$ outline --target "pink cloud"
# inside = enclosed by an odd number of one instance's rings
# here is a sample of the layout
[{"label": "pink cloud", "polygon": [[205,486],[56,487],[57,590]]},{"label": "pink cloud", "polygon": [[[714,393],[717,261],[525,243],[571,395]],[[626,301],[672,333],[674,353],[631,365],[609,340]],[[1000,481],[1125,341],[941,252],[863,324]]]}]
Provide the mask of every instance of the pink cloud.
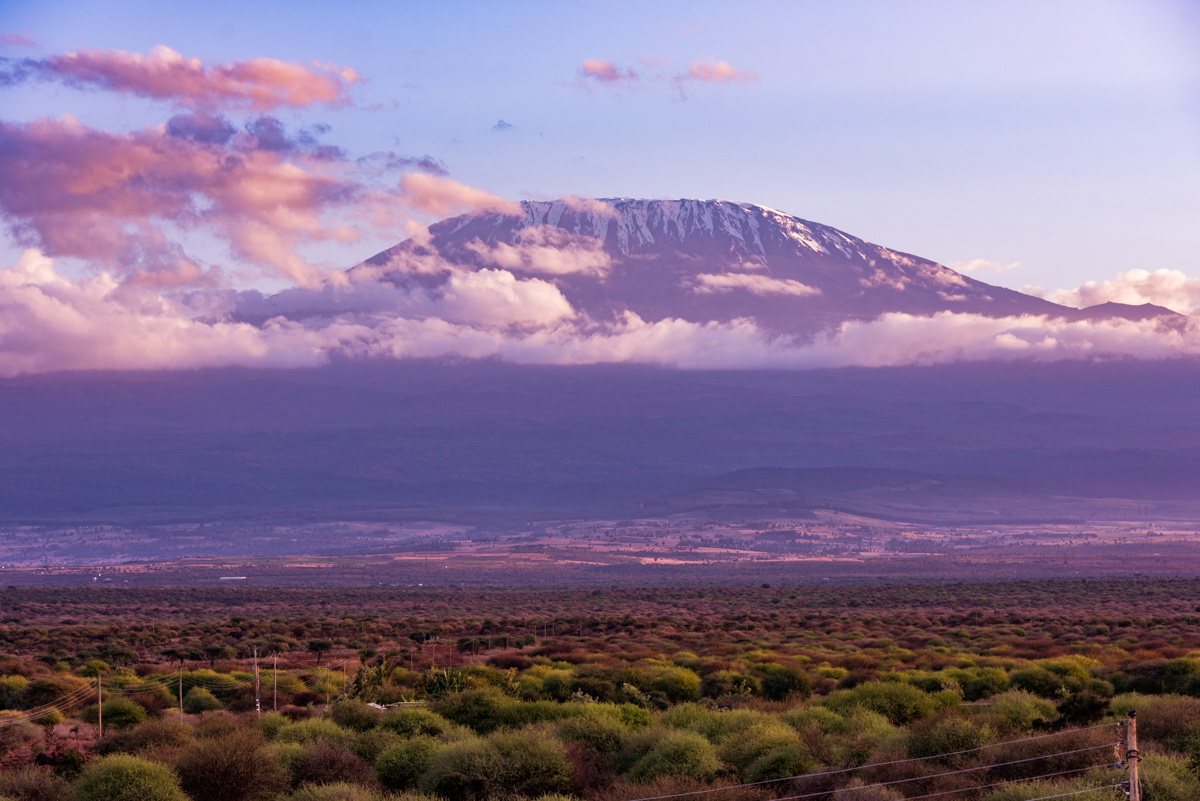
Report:
[{"label": "pink cloud", "polygon": [[1137,269],[1120,274],[1113,280],[1101,282],[1090,281],[1074,289],[1063,289],[1048,293],[1035,287],[1024,287],[1022,291],[1044,297],[1058,303],[1079,308],[1110,302],[1139,305],[1148,303],[1165,307],[1185,315],[1200,316],[1200,279],[1192,278],[1180,271],[1161,268],[1153,272]]},{"label": "pink cloud", "polygon": [[488,246],[478,239],[466,246],[485,263],[497,265],[506,269],[552,275],[582,274],[602,278],[610,271],[612,262],[601,241],[594,237],[574,234],[556,226],[531,226],[523,229],[516,243],[497,242]]},{"label": "pink cloud", "polygon": [[692,291],[699,294],[727,293],[736,290],[743,290],[759,296],[776,295],[790,295],[800,297],[820,295],[821,290],[791,279],[778,279],[763,275],[740,273],[724,273],[714,274],[704,273],[696,276],[696,285],[692,287]]},{"label": "pink cloud", "polygon": [[416,212],[437,217],[476,211],[488,211],[521,216],[524,212],[519,203],[511,202],[483,190],[468,186],[445,177],[420,173],[412,173],[404,175],[399,184],[405,205]]},{"label": "pink cloud", "polygon": [[700,59],[692,62],[689,67],[686,77],[690,79],[716,83],[744,82],[759,80],[756,72],[739,70],[726,62],[712,59]]},{"label": "pink cloud", "polygon": [[726,62],[708,58],[693,60],[687,71],[674,77],[670,84],[683,96],[685,84],[689,82],[717,83],[721,84],[753,82],[758,80],[758,75],[753,71],[740,70]]},{"label": "pink cloud", "polygon": [[33,40],[31,32],[26,28],[19,33],[8,33],[0,34],[0,47],[38,47],[37,43]]},{"label": "pink cloud", "polygon": [[350,105],[349,87],[361,78],[352,68],[314,62],[311,67],[264,57],[208,67],[196,58],[186,58],[169,48],[159,45],[148,54],[97,50],[70,52],[39,61],[27,61],[21,67],[21,75],[58,79],[71,86],[101,89],[174,102],[195,108],[218,109],[252,109],[260,112],[282,107],[298,108],[318,104],[336,107]]},{"label": "pink cloud", "polygon": [[0,210],[19,243],[41,248],[48,254],[82,258],[103,269],[136,276],[141,284],[177,285],[210,283],[214,277],[199,269],[164,232],[164,224],[210,232],[227,242],[236,257],[304,285],[323,281],[322,272],[295,252],[301,244],[324,241],[353,242],[364,228],[399,228],[394,217],[404,204],[398,192],[375,189],[358,182],[352,162],[298,151],[259,149],[257,139],[243,133],[224,143],[174,136],[160,126],[118,135],[91,129],[68,117],[57,120],[42,119],[25,125],[0,122]]},{"label": "pink cloud", "polygon": [[589,59],[584,61],[581,70],[581,77],[586,80],[591,80],[608,85],[632,85],[638,82],[638,75],[634,71],[617,67],[611,59]]}]

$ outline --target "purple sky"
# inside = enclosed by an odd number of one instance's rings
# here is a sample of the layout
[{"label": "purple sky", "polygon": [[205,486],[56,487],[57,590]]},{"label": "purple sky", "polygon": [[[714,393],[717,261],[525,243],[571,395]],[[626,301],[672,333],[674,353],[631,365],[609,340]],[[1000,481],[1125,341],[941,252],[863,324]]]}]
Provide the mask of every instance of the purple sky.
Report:
[{"label": "purple sky", "polygon": [[[312,285],[415,231],[405,223],[527,198],[630,196],[723,198],[762,204],[961,269],[992,284],[1060,290],[1064,303],[1155,300],[1187,312],[1200,305],[1200,260],[1194,238],[1200,219],[1200,4],[1194,0],[995,3],[933,2],[564,4],[560,3],[277,3],[9,2],[0,6],[0,56],[4,57],[0,208],[10,228],[0,246],[1,265],[12,266],[31,245],[49,254],[62,280],[109,280],[122,292]],[[28,256],[21,269],[51,281],[41,262]],[[94,283],[78,291],[112,295]]]}]

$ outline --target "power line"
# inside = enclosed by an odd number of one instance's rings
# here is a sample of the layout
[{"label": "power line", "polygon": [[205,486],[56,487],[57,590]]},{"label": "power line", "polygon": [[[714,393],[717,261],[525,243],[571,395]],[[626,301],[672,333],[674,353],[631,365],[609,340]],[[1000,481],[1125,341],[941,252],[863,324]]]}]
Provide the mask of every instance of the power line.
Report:
[{"label": "power line", "polygon": [[[853,789],[863,789],[886,786],[930,779],[982,770],[1062,756],[1094,750],[1111,747],[1111,743],[1088,748],[1034,757],[1002,763],[998,763],[965,769],[909,778],[876,783],[855,788],[845,788],[791,796],[779,797],[771,801],[793,801],[847,791]],[[809,774],[814,776],[829,775],[831,774]]]},{"label": "power line", "polygon": [[1093,792],[1107,789],[1120,788],[1124,788],[1124,783],[1118,783],[1074,791],[1050,796],[1044,796],[1033,799],[1029,799],[1026,801],[1048,801],[1048,799],[1053,799]]},{"label": "power line", "polygon": [[636,799],[632,801],[653,801],[733,790],[804,778],[817,775],[828,776],[880,767],[966,754],[993,748],[1052,737],[1121,725],[1117,723],[1106,723],[1091,726],[1016,739],[985,745],[979,747],[925,757],[918,757],[871,764],[825,772],[818,774],[804,774],[722,787]]},{"label": "power line", "polygon": [[[1042,779],[1101,768],[1118,767],[1120,763],[1110,763],[1051,773],[983,785],[944,791],[918,796],[908,796],[903,801],[914,801],[955,793],[968,792],[1002,786],[1034,781]],[[863,789],[874,785],[866,785],[858,788],[844,788],[847,789]]]}]

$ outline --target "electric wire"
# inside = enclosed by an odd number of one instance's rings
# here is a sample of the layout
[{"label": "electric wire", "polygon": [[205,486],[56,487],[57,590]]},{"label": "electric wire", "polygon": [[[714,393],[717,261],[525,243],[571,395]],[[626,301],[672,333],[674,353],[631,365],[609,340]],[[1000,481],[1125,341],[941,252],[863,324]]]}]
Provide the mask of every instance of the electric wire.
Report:
[{"label": "electric wire", "polygon": [[[817,775],[828,776],[880,767],[966,754],[1002,746],[1043,739],[1050,737],[1116,726],[1121,723],[1105,723],[1090,726],[1005,741],[968,749],[925,757],[916,757],[893,761],[876,763],[815,774],[804,774],[723,787],[635,799],[631,801],[653,801],[740,789],[799,779]],[[1103,747],[1111,747],[1111,743],[1107,743],[1086,750],[1093,750]],[[1014,763],[998,763],[1002,765]]]},{"label": "electric wire", "polygon": [[[864,789],[888,786],[930,779],[982,770],[1062,756],[1103,748],[1111,747],[1111,743],[1086,749],[1080,749],[1018,760],[941,773],[875,783],[855,788],[847,788],[775,798],[771,801],[796,801],[803,799],[827,795],[854,789]],[[828,775],[830,774],[809,774],[815,776]]]},{"label": "electric wire", "polygon": [[1124,783],[1113,784],[1107,785],[1048,796],[1044,796],[1032,799],[1026,801],[1047,801],[1050,799],[1054,799],[1086,793],[1095,792],[1102,790],[1124,787]]},{"label": "electric wire", "polygon": [[[903,801],[916,801],[929,798],[956,793],[970,792],[1002,786],[1017,784],[1096,769],[1113,767],[1117,767],[1120,763],[1108,763],[1069,770],[1010,780],[988,784],[942,791],[923,795],[906,797]],[[829,791],[829,794],[856,789],[860,790],[880,786],[881,785],[864,785],[857,787],[850,787]],[[785,799],[773,799],[773,801],[785,801]]]}]

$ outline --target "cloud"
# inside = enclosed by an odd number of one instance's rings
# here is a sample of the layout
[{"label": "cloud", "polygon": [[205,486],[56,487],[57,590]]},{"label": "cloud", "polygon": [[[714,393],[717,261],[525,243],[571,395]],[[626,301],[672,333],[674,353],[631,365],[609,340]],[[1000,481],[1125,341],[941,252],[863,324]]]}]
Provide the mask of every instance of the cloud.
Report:
[{"label": "cloud", "polygon": [[0,47],[38,47],[37,42],[33,40],[31,31],[24,29],[19,33],[8,33],[0,34]]},{"label": "cloud", "polygon": [[1036,287],[1026,286],[1022,291],[1042,297],[1064,305],[1080,308],[1110,302],[1138,305],[1148,303],[1162,306],[1185,315],[1194,316],[1200,314],[1200,279],[1192,278],[1177,270],[1160,269],[1154,272],[1136,269],[1118,275],[1115,279],[1099,283],[1092,281],[1074,289],[1062,289],[1048,293]]},{"label": "cloud", "polygon": [[320,282],[322,272],[296,252],[301,244],[326,241],[355,242],[363,229],[399,229],[396,219],[408,200],[397,190],[383,190],[363,184],[354,173],[354,165],[321,153],[263,148],[261,135],[239,134],[224,142],[226,131],[210,118],[181,122],[171,125],[116,134],[93,130],[68,116],[57,120],[42,119],[25,125],[0,122],[0,209],[16,241],[54,255],[78,257],[115,272],[177,272],[182,252],[163,233],[167,224],[186,230],[202,229],[226,241],[238,259],[301,284]]},{"label": "cloud", "polygon": [[699,294],[723,293],[739,289],[761,296],[772,295],[789,295],[801,297],[817,295],[821,294],[821,290],[790,279],[777,279],[762,275],[739,273],[723,273],[719,274],[700,274],[695,277],[699,284],[692,287],[692,291]]},{"label": "cloud", "polygon": [[340,358],[466,357],[540,364],[639,363],[689,369],[801,369],[848,366],[892,366],[978,360],[1161,359],[1200,355],[1200,330],[1195,326],[1169,327],[1152,320],[1065,321],[1031,316],[1002,318],[944,312],[925,317],[889,313],[875,320],[847,322],[810,340],[770,335],[748,318],[722,323],[670,318],[649,322],[628,311],[612,323],[600,324],[575,311],[554,284],[538,278],[523,278],[499,267],[472,270],[450,265],[438,280],[392,283],[365,271],[343,284],[291,289],[271,296],[225,289],[199,290],[176,300],[104,273],[71,281],[55,272],[52,260],[31,249],[11,268],[0,269],[0,375],[83,369],[181,369],[225,365],[305,367]]},{"label": "cloud", "polygon": [[392,152],[376,152],[357,159],[355,163],[361,167],[371,170],[376,174],[392,171],[403,171],[414,170],[439,176],[445,177],[450,174],[444,162],[430,155],[418,156],[400,156]]},{"label": "cloud", "polygon": [[555,226],[530,226],[521,231],[519,241],[514,244],[499,242],[488,245],[477,239],[466,246],[479,257],[481,262],[515,270],[551,275],[580,274],[603,278],[611,268],[611,258],[604,249],[601,241],[594,237],[573,234]]},{"label": "cloud", "polygon": [[568,195],[561,198],[567,208],[577,213],[588,214],[615,220],[620,218],[620,214],[613,205],[596,199]]},{"label": "cloud", "polygon": [[418,212],[437,217],[444,217],[467,212],[488,211],[513,215],[523,215],[524,211],[520,204],[506,200],[483,190],[470,187],[445,177],[416,173],[404,175],[400,182],[400,187],[408,206]]},{"label": "cloud", "polygon": [[631,87],[638,83],[639,77],[637,73],[630,69],[623,69],[619,67],[610,59],[589,59],[584,61],[579,74],[583,81],[590,81],[606,85]]},{"label": "cloud", "polygon": [[507,122],[502,119],[500,119],[492,128],[493,131],[501,132],[513,129],[515,126]]},{"label": "cloud", "polygon": [[[692,61],[686,70],[671,76],[655,73],[643,75],[631,69],[619,66],[612,59],[589,59],[584,61],[579,71],[575,85],[585,89],[600,85],[631,90],[665,82],[683,97],[687,83],[693,82],[727,84],[752,82],[759,79],[755,72],[736,68],[726,62],[710,58],[700,58]],[[666,63],[666,59],[653,55],[637,59],[646,69],[653,69]]]},{"label": "cloud", "polygon": [[266,58],[207,66],[198,58],[186,58],[166,46],[153,47],[148,55],[112,50],[75,51],[40,59],[26,59],[6,65],[6,81],[56,80],[74,88],[103,90],[134,95],[201,109],[236,109],[263,112],[283,107],[298,108],[319,104],[334,108],[350,105],[349,88],[362,79],[352,68],[314,62],[308,66]]},{"label": "cloud", "polygon": [[108,273],[71,282],[55,272],[52,261],[35,250],[27,250],[13,267],[0,270],[0,376],[63,370],[106,369],[182,369],[220,364],[292,367],[313,366],[323,362],[322,338],[283,320],[261,327],[232,323],[202,323],[189,319],[180,307],[149,290],[123,287]]},{"label": "cloud", "polygon": [[736,68],[726,62],[710,58],[703,58],[692,61],[687,71],[672,78],[671,85],[683,96],[686,83],[695,82],[724,84],[753,82],[759,79],[755,72]]},{"label": "cloud", "polygon": [[966,262],[955,262],[948,265],[952,269],[962,273],[990,271],[999,273],[1018,268],[1022,264],[1019,262],[1014,262],[1006,264],[999,262],[982,259],[976,259]]}]

